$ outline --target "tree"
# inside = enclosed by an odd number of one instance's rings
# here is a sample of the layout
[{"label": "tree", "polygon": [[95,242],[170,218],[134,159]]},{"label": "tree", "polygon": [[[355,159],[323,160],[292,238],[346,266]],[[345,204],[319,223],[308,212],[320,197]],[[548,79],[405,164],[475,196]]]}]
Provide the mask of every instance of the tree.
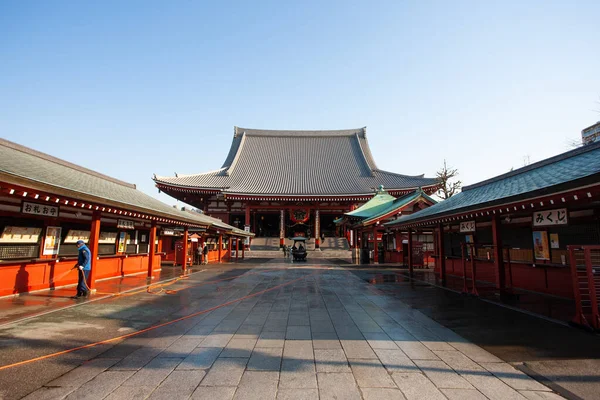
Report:
[{"label": "tree", "polygon": [[438,181],[440,185],[440,189],[438,191],[438,196],[445,200],[451,197],[460,190],[462,184],[463,183],[459,180],[452,182],[450,181],[459,175],[458,170],[448,166],[445,159],[442,169],[435,173]]}]

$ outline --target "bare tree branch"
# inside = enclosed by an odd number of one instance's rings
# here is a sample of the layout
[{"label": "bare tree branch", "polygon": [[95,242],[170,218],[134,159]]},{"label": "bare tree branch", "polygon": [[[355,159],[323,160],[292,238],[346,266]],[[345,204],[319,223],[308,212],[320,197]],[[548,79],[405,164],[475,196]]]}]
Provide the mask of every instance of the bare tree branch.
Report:
[{"label": "bare tree branch", "polygon": [[462,184],[460,180],[454,181],[456,182],[451,182],[452,179],[459,175],[457,169],[448,166],[445,159],[442,169],[436,173],[436,178],[440,184],[440,188],[437,195],[444,199],[447,199],[451,197],[455,194],[459,192]]}]

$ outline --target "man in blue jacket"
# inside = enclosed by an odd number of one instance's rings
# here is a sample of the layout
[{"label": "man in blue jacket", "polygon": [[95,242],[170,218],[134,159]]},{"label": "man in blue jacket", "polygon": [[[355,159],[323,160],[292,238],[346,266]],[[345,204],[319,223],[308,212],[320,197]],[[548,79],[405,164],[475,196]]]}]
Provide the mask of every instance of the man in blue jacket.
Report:
[{"label": "man in blue jacket", "polygon": [[88,287],[86,282],[91,270],[91,259],[92,255],[89,249],[82,240],[78,240],[76,245],[78,249],[78,261],[74,268],[77,268],[79,276],[77,288],[77,298],[82,297],[88,295]]}]

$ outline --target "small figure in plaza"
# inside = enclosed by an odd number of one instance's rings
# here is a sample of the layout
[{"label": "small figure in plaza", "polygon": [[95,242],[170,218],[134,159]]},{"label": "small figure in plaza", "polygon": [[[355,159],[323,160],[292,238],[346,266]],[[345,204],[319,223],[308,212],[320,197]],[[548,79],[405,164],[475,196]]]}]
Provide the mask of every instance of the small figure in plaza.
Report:
[{"label": "small figure in plaza", "polygon": [[209,252],[207,244],[205,242],[203,249],[202,248],[203,260],[203,264],[208,264],[208,252]]},{"label": "small figure in plaza", "polygon": [[76,244],[78,251],[78,259],[77,263],[73,268],[78,270],[78,277],[77,294],[73,297],[77,298],[89,295],[88,287],[87,282],[88,277],[91,270],[91,253],[89,249],[82,240],[78,240]]},{"label": "small figure in plaza", "polygon": [[287,254],[288,256],[287,251],[288,249],[286,245],[283,245],[282,250],[283,250],[283,254],[284,258],[287,258]]},{"label": "small figure in plaza", "polygon": [[203,248],[200,246],[198,246],[196,250],[197,260],[197,264],[202,264],[202,262]]},{"label": "small figure in plaza", "polygon": [[321,234],[321,243],[322,245],[325,240],[325,235],[323,231]]}]

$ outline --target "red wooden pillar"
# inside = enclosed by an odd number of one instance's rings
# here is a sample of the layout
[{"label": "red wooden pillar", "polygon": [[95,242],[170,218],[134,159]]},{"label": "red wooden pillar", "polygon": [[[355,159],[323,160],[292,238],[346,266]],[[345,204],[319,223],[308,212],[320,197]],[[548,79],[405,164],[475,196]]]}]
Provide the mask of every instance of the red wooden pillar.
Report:
[{"label": "red wooden pillar", "polygon": [[156,247],[155,243],[156,239],[156,222],[152,221],[150,230],[149,239],[149,256],[147,276],[148,278],[152,278],[153,271],[154,267],[154,260],[156,252]]},{"label": "red wooden pillar", "polygon": [[281,249],[284,245],[285,231],[285,212],[282,208],[280,211],[280,227],[279,225],[280,233],[280,242],[279,244]]},{"label": "red wooden pillar", "polygon": [[188,227],[186,227],[184,231],[183,242],[183,259],[182,270],[185,271],[187,266],[188,248],[188,238],[189,234]]},{"label": "red wooden pillar", "polygon": [[412,231],[410,228],[408,231],[408,252],[407,256],[408,258],[408,262],[409,274],[412,275],[413,273],[413,246]]},{"label": "red wooden pillar", "polygon": [[222,255],[222,239],[223,235],[221,234],[219,235],[218,246],[218,262],[221,263]]},{"label": "red wooden pillar", "polygon": [[90,250],[91,254],[91,270],[87,281],[87,285],[91,292],[95,292],[95,281],[97,272],[98,258],[98,245],[100,230],[100,212],[95,211],[92,216],[92,220],[90,236],[88,246]]},{"label": "red wooden pillar", "polygon": [[240,238],[238,237],[236,237],[236,258],[235,256],[236,262],[239,260],[239,249],[240,245],[239,247]]},{"label": "red wooden pillar", "polygon": [[374,250],[373,258],[373,262],[374,264],[378,264],[378,252],[377,233],[377,229],[374,225],[373,230],[373,248],[374,246],[373,252]]},{"label": "red wooden pillar", "polygon": [[320,246],[320,213],[319,209],[316,209],[315,212],[315,233],[314,231],[315,237],[315,247],[317,250]]},{"label": "red wooden pillar", "polygon": [[444,230],[442,222],[438,226],[438,252],[440,271],[440,277],[442,284],[446,284],[446,268],[445,259],[444,242],[444,238],[443,234]]},{"label": "red wooden pillar", "polygon": [[494,263],[496,279],[496,287],[502,291],[505,289],[505,272],[503,259],[502,244],[502,240],[500,231],[501,223],[497,215],[492,218],[492,232],[494,251]]}]

